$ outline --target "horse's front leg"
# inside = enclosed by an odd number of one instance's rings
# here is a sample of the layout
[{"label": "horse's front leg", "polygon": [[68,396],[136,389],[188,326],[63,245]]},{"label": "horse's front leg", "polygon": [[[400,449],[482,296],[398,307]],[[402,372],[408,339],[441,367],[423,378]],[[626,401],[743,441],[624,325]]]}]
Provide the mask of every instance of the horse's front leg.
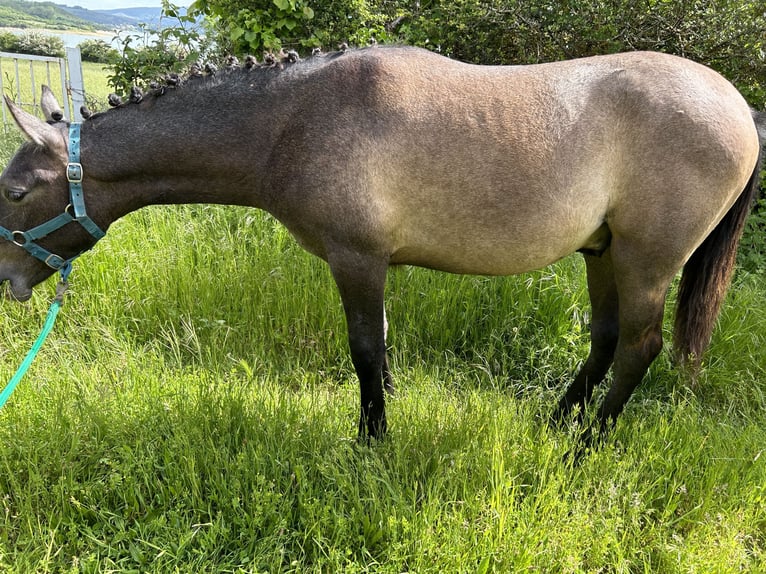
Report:
[{"label": "horse's front leg", "polygon": [[358,431],[360,439],[381,438],[385,435],[387,426],[385,410],[384,383],[387,390],[393,389],[386,354],[384,300],[384,290],[388,259],[377,255],[361,253],[348,249],[340,249],[332,252],[328,257],[332,273],[338,287],[346,316],[351,357],[360,383],[361,409]]}]

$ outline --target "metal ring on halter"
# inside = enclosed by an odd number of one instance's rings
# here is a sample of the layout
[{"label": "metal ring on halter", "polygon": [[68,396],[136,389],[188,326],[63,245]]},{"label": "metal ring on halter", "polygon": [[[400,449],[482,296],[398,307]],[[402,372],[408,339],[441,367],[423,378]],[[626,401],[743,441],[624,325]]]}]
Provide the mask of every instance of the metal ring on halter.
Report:
[{"label": "metal ring on halter", "polygon": [[[25,232],[16,230],[11,232],[12,239],[12,243],[20,247],[23,247],[27,244],[28,240],[25,234]],[[17,235],[21,237],[23,241],[16,240]]]}]

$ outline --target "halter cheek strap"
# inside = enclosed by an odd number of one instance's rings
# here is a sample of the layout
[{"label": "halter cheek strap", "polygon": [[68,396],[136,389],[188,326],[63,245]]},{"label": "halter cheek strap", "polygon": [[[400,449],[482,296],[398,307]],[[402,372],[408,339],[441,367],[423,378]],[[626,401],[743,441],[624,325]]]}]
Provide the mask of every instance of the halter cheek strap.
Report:
[{"label": "halter cheek strap", "polygon": [[70,201],[62,213],[46,222],[26,231],[12,231],[0,225],[0,236],[25,250],[31,255],[42,261],[52,269],[62,271],[69,268],[71,264],[82,252],[68,259],[59,256],[38,245],[36,241],[45,237],[72,222],[77,222],[97,240],[104,238],[105,232],[86,214],[82,184],[83,170],[80,160],[80,133],[81,123],[71,123],[69,129],[69,162],[66,169],[66,175],[69,183]]},{"label": "halter cheek strap", "polygon": [[74,211],[74,217],[97,241],[106,235],[90,218],[86,212],[82,185],[83,173],[83,169],[80,160],[80,134],[81,124],[77,123],[71,123],[69,133],[69,162],[67,166],[67,179],[69,183],[70,191],[70,203]]}]

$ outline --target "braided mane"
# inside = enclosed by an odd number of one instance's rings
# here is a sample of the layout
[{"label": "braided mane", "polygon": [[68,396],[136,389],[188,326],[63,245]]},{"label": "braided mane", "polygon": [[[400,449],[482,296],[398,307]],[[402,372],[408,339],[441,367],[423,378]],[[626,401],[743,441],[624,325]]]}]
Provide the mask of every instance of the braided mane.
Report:
[{"label": "braided mane", "polygon": [[[178,92],[200,91],[227,84],[234,88],[244,82],[248,82],[249,87],[256,85],[261,87],[291,71],[298,72],[309,71],[337,59],[350,51],[344,43],[336,52],[324,53],[318,49],[314,50],[309,58],[301,59],[295,51],[281,52],[277,54],[267,53],[259,63],[254,56],[247,56],[241,64],[236,57],[229,56],[224,67],[219,68],[212,64],[193,64],[185,75],[171,73],[164,76],[161,82],[152,82],[146,93],[138,87],[133,87],[127,100],[116,94],[110,94],[108,100],[110,107],[116,109],[145,102]],[[84,106],[81,110],[82,117],[87,120],[100,115],[92,113]]]}]

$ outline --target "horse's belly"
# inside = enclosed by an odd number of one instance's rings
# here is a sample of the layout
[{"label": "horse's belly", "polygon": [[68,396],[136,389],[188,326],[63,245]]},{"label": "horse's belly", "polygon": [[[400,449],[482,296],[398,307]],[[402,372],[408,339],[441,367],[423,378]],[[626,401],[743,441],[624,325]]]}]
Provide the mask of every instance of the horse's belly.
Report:
[{"label": "horse's belly", "polygon": [[[526,241],[519,237],[486,237],[481,240],[442,236],[440,241],[422,242],[401,247],[393,253],[390,260],[392,265],[403,264],[415,265],[452,273],[486,275],[510,275],[522,273],[545,267],[579,249],[588,248],[589,242],[575,236],[564,240],[553,241],[543,236]],[[606,245],[593,243],[594,251],[603,251]]]},{"label": "horse's belly", "polygon": [[452,215],[447,218],[429,217],[421,211],[420,217],[400,217],[394,231],[394,245],[390,260],[392,264],[410,264],[455,273],[490,275],[509,275],[522,273],[545,267],[578,250],[599,254],[607,248],[611,240],[611,233],[604,220],[605,209],[599,201],[582,202],[576,207],[572,202],[558,209],[538,210],[523,217],[514,216],[500,210],[490,213],[477,208]]},{"label": "horse's belly", "polygon": [[538,258],[510,259],[491,254],[479,252],[464,251],[461,257],[456,257],[451,253],[442,253],[434,250],[412,249],[405,248],[394,253],[390,261],[392,265],[413,265],[446,272],[460,274],[487,275],[515,275],[544,267],[563,257],[566,253],[554,258]]}]

